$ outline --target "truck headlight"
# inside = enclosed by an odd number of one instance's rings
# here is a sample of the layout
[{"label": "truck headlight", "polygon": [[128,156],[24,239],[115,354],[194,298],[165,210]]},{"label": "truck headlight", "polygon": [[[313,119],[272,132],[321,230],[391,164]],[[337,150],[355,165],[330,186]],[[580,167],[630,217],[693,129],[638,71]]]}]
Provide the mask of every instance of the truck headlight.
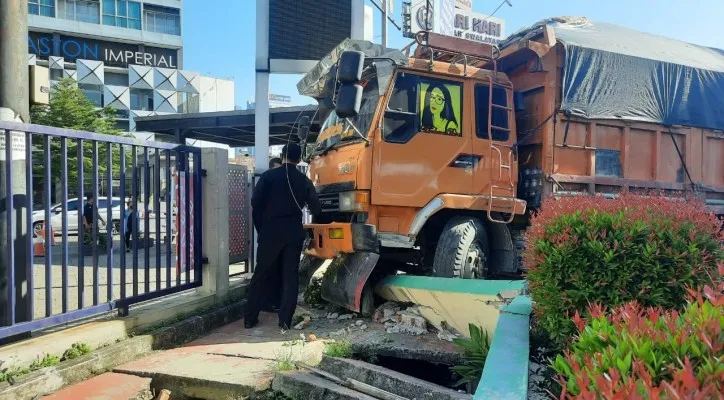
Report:
[{"label": "truck headlight", "polygon": [[349,191],[347,192],[343,192],[339,193],[339,211],[344,212],[350,212],[355,210],[355,191]]},{"label": "truck headlight", "polygon": [[367,211],[369,207],[370,199],[368,191],[350,191],[339,193],[339,211],[344,212],[356,212]]}]

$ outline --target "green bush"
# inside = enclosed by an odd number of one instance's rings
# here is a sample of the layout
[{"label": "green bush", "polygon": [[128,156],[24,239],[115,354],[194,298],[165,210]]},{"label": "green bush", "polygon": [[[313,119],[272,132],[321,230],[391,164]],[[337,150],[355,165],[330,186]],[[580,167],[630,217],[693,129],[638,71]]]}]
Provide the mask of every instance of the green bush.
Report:
[{"label": "green bush", "polygon": [[698,287],[705,281],[707,274],[716,270],[716,261],[724,259],[724,253],[719,243],[722,238],[720,223],[715,216],[707,213],[704,204],[698,201],[626,194],[614,199],[587,196],[550,200],[544,203],[541,212],[533,218],[528,234],[528,246],[524,254],[531,294],[535,304],[536,322],[549,336],[554,346],[562,349],[576,331],[571,319],[576,312],[585,315],[588,304],[597,303],[613,306],[635,301],[646,307],[680,308],[685,304],[686,287]]},{"label": "green bush", "polygon": [[469,330],[471,335],[471,339],[453,339],[454,343],[462,348],[464,352],[462,364],[451,367],[451,371],[461,377],[455,386],[470,385],[473,391],[481,379],[484,366],[490,347],[490,340],[487,330],[469,323]]},{"label": "green bush", "polygon": [[325,344],[324,355],[329,357],[348,358],[352,358],[353,354],[352,344],[349,339],[345,338],[341,338],[334,341]]},{"label": "green bush", "polygon": [[709,286],[704,287],[702,295],[696,296],[683,312],[658,308],[644,308],[635,303],[631,303],[617,307],[606,315],[602,306],[592,306],[589,311],[592,319],[587,324],[576,314],[574,320],[580,332],[578,337],[565,355],[558,355],[552,366],[561,376],[561,384],[564,389],[562,399],[575,398],[591,399],[636,398],[656,399],[661,398],[682,399],[686,398],[713,399],[724,391],[724,284],[719,283],[716,290]]},{"label": "green bush", "polygon": [[91,352],[90,348],[87,344],[83,343],[75,343],[63,353],[62,358],[63,361],[67,360],[71,360],[82,356],[87,354]]}]

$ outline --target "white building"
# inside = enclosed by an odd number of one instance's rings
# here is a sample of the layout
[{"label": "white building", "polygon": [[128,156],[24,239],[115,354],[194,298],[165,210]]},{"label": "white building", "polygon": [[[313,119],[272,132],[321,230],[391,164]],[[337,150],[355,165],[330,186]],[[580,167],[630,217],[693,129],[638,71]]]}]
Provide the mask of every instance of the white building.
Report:
[{"label": "white building", "polygon": [[28,2],[29,22],[29,63],[49,68],[49,86],[62,77],[74,78],[91,101],[99,107],[110,106],[118,111],[117,128],[127,131],[135,131],[134,117],[180,113],[215,111],[229,111],[234,109],[234,81],[201,76],[198,72],[183,70],[182,22],[183,0],[23,0]]}]

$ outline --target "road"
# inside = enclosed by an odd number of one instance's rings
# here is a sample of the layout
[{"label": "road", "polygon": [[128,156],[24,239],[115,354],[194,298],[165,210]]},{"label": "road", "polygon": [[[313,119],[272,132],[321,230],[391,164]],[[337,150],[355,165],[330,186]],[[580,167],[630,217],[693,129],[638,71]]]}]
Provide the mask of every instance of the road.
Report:
[{"label": "road", "polygon": [[[98,293],[98,305],[108,301],[109,276],[111,277],[112,299],[121,299],[121,277],[123,273],[120,261],[125,257],[126,298],[134,294],[133,276],[137,274],[136,286],[137,294],[146,293],[146,281],[150,291],[176,286],[178,278],[185,284],[187,275],[184,271],[177,275],[175,246],[171,246],[170,254],[164,240],[161,241],[161,257],[157,259],[156,247],[148,248],[148,264],[146,264],[146,250],[140,247],[135,258],[133,251],[129,252],[122,251],[123,243],[116,237],[114,242],[109,264],[109,254],[103,249],[97,256],[97,263],[94,265],[94,256],[88,255],[83,258],[83,284],[84,307],[93,305],[94,270],[97,271]],[[53,315],[63,313],[63,272],[62,261],[64,257],[60,238],[56,237],[56,245],[51,246],[51,295]],[[71,236],[68,244],[69,250],[67,272],[67,311],[78,310],[80,274],[77,237]],[[34,319],[46,317],[46,268],[45,257],[35,256],[34,261]],[[243,264],[230,266],[230,274],[242,272],[245,268]],[[189,276],[190,282],[195,279],[196,270],[192,269]],[[170,259],[171,269],[167,268]]]}]

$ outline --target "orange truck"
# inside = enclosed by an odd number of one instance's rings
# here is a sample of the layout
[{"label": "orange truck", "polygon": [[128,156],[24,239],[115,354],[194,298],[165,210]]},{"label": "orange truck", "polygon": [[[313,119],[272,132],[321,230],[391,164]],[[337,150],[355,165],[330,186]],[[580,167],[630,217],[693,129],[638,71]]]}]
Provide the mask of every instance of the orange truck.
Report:
[{"label": "orange truck", "polygon": [[360,41],[345,40],[298,83],[299,92],[318,99],[320,127],[315,144],[308,145],[309,175],[317,189],[323,211],[308,226],[304,268],[311,272],[330,259],[322,283],[322,297],[356,312],[371,312],[373,283],[385,275],[402,271],[412,274],[473,279],[501,278],[521,274],[519,252],[529,217],[546,197],[591,194],[615,197],[621,190],[696,194],[721,216],[724,208],[724,52],[582,19],[548,19],[512,36],[499,49],[494,46],[425,32],[418,33],[415,43],[399,51]]}]

